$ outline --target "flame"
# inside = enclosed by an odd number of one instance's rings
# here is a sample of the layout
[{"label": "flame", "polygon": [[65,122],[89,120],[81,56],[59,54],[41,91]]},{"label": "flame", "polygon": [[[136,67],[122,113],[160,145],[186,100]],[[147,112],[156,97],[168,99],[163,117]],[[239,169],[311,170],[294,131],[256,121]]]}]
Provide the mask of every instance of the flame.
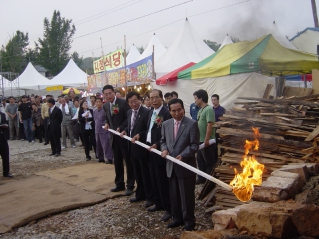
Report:
[{"label": "flame", "polygon": [[233,192],[240,201],[246,202],[250,200],[252,196],[254,189],[254,185],[261,185],[262,181],[262,174],[264,170],[264,165],[259,163],[256,159],[254,155],[248,156],[249,151],[254,150],[259,150],[259,142],[257,138],[260,134],[258,128],[251,128],[254,132],[255,140],[253,141],[246,140],[244,148],[245,148],[245,154],[242,161],[241,161],[240,165],[243,169],[243,173],[238,173],[236,168],[234,168],[235,175],[234,179],[229,183],[233,188]]}]

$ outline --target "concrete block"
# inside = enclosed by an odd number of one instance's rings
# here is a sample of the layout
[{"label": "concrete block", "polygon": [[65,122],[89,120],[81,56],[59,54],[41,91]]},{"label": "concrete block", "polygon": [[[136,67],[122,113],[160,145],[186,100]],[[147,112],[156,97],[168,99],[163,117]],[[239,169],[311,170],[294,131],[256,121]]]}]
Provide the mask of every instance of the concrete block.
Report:
[{"label": "concrete block", "polygon": [[304,183],[307,182],[310,176],[309,174],[308,167],[304,164],[295,164],[293,165],[285,165],[277,171],[283,171],[287,172],[296,173],[300,176]]}]

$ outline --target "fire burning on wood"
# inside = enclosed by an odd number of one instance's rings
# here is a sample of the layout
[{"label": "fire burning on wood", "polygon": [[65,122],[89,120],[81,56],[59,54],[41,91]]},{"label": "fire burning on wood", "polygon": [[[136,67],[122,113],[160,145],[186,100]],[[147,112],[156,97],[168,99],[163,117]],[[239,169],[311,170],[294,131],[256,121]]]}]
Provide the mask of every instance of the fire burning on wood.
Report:
[{"label": "fire burning on wood", "polygon": [[234,169],[235,173],[235,177],[230,183],[233,189],[233,192],[240,201],[245,202],[249,201],[251,199],[254,189],[254,185],[261,185],[262,181],[262,176],[264,169],[264,165],[259,163],[256,159],[254,155],[248,156],[249,151],[254,150],[258,150],[259,146],[259,142],[257,138],[260,134],[258,128],[253,128],[255,140],[253,141],[246,140],[245,147],[245,153],[241,162],[240,165],[243,169],[243,173],[238,173],[237,168]]}]

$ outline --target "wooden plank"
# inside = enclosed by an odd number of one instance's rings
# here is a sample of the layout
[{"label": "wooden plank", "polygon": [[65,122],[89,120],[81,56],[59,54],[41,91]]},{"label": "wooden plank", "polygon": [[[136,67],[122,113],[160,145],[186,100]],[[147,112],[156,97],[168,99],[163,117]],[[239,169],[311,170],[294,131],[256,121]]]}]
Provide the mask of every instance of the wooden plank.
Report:
[{"label": "wooden plank", "polygon": [[265,91],[262,98],[266,99],[269,97],[272,87],[273,89],[273,84],[267,84]]},{"label": "wooden plank", "polygon": [[312,140],[319,135],[319,126],[317,126],[307,137],[305,140],[306,141],[311,141]]}]

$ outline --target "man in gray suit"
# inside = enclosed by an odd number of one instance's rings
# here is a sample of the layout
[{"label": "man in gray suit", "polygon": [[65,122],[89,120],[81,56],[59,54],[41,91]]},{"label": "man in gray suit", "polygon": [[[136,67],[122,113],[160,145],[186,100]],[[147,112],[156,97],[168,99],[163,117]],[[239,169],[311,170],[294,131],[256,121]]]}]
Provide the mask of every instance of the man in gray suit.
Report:
[{"label": "man in gray suit", "polygon": [[[168,103],[169,111],[173,118],[164,122],[162,127],[161,148],[162,152],[161,156],[165,158],[168,154],[169,155],[193,167],[196,167],[196,162],[195,153],[197,152],[199,145],[199,131],[197,122],[186,117],[184,108],[183,101],[179,99],[173,99]],[[172,223],[168,224],[167,228],[174,228],[185,224],[183,230],[189,231],[194,230],[196,220],[194,215],[195,203],[195,196],[194,189],[195,191],[196,174],[189,170],[177,164],[175,164],[171,161],[167,160],[166,166],[167,176],[169,179],[169,188],[171,204],[171,213],[173,217]]]}]

